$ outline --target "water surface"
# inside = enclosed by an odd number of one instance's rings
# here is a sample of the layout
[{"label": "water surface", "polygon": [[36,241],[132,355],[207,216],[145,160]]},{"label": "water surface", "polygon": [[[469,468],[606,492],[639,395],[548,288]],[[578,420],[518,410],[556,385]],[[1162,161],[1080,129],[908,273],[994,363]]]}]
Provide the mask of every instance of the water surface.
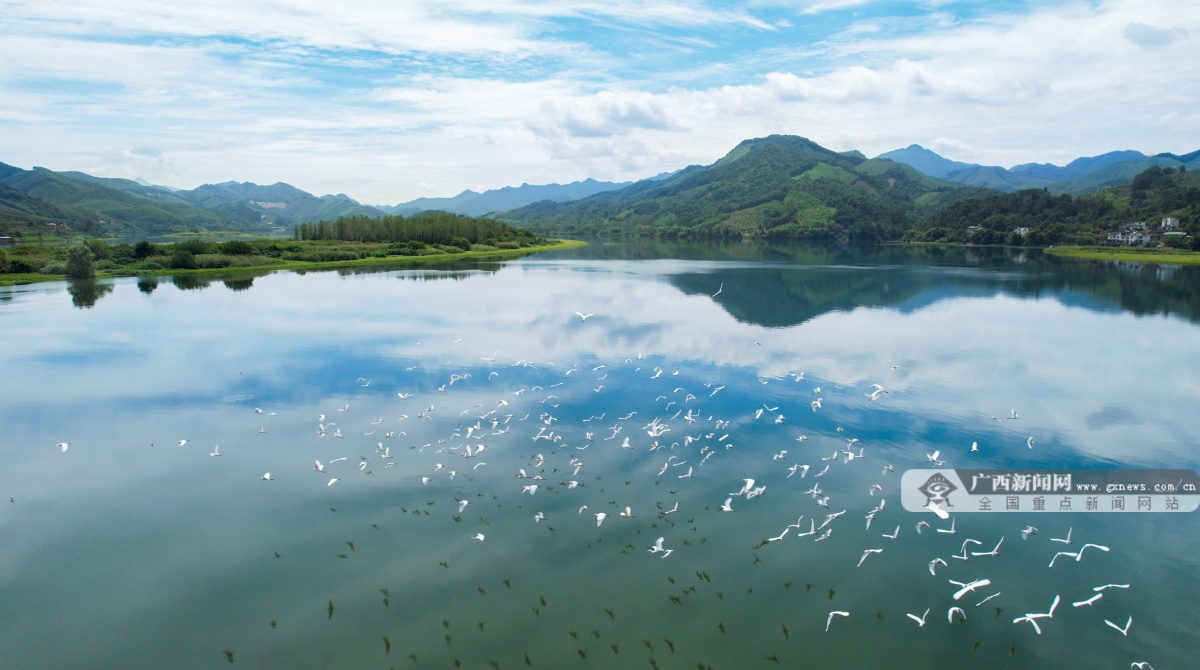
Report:
[{"label": "water surface", "polygon": [[[1194,410],[1200,400],[1200,275],[1192,269],[1065,261],[1013,250],[594,244],[584,248],[480,266],[52,284],[0,289],[0,366],[3,370],[0,494],[9,499],[0,515],[0,645],[11,668],[217,667],[278,667],[711,667],[1007,668],[1193,666],[1198,640],[1195,517],[1189,514],[958,514],[954,526],[899,505],[899,476],[938,449],[949,467],[1197,468]],[[804,531],[842,509],[826,541],[790,534],[764,545],[799,520]],[[1004,537],[998,556],[953,560],[967,537],[991,548]],[[1056,594],[1063,602],[1039,634],[1013,617],[1047,610]],[[1111,548],[1046,567],[1053,554],[1089,542]],[[951,582],[991,579],[988,591],[954,602]],[[1107,583],[1129,583],[1088,606],[1072,607]],[[747,477],[766,490],[757,497],[734,496]],[[828,498],[828,510],[807,493],[816,483]],[[966,622],[946,622],[954,605],[964,608]],[[926,565],[939,556],[949,563],[933,577]],[[923,628],[905,615],[931,609]],[[669,557],[647,551],[661,535]],[[1127,636],[1107,626],[1131,618]],[[867,529],[864,515],[887,499]],[[884,549],[856,567],[865,549]],[[888,391],[872,402],[871,383]]]}]

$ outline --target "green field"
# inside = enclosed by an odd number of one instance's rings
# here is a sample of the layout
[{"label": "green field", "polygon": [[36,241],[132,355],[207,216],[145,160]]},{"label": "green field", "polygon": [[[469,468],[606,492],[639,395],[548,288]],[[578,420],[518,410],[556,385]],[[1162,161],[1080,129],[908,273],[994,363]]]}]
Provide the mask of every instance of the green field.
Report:
[{"label": "green field", "polygon": [[1141,248],[1101,247],[1059,246],[1045,249],[1046,253],[1069,258],[1093,260],[1109,260],[1146,263],[1191,265],[1200,264],[1200,252],[1196,252],[1174,249],[1145,249]]}]

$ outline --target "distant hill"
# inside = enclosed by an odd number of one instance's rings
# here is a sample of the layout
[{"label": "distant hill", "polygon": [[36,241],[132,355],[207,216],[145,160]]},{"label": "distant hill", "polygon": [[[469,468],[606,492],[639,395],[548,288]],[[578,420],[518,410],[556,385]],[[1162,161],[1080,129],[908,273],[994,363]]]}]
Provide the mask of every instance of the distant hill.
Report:
[{"label": "distant hill", "polygon": [[604,234],[628,234],[699,238],[724,238],[743,237],[880,240],[896,238],[919,217],[960,199],[984,193],[926,176],[907,165],[884,159],[867,159],[856,152],[837,153],[802,137],[779,135],[743,141],[713,165],[688,167],[661,181],[645,181],[569,203],[541,202],[495,215],[500,220],[538,232],[569,235]]},{"label": "distant hill", "polygon": [[452,198],[421,198],[392,206],[375,206],[386,213],[408,215],[429,210],[439,210],[471,216],[482,216],[490,213],[513,209],[536,202],[545,201],[561,202],[575,200],[603,192],[625,187],[634,182],[607,182],[589,179],[565,184],[530,185],[525,183],[518,187],[508,187],[480,192],[466,190]]},{"label": "distant hill", "polygon": [[24,216],[10,221],[27,225],[40,225],[48,223],[65,223],[74,229],[93,234],[134,234],[142,232],[170,232],[201,228],[244,230],[248,226],[243,222],[230,221],[218,214],[179,201],[150,199],[128,189],[147,188],[127,180],[117,180],[123,188],[113,188],[94,178],[84,178],[37,167],[27,170],[0,164],[0,183],[29,196],[19,203],[20,198],[11,197],[6,200],[7,207],[23,211]]},{"label": "distant hill", "polygon": [[880,154],[877,158],[887,159],[908,165],[929,176],[944,179],[951,173],[969,168],[976,168],[982,166],[947,159],[934,152],[915,143],[903,149],[899,149]]},{"label": "distant hill", "polygon": [[880,154],[877,158],[888,158],[915,168],[928,175],[959,184],[1010,192],[1033,188],[1045,188],[1053,194],[1079,195],[1096,192],[1128,181],[1151,166],[1168,167],[1193,166],[1200,157],[1200,151],[1183,155],[1165,154],[1149,157],[1137,151],[1130,150],[1114,151],[1091,157],[1078,158],[1063,166],[1029,163],[1008,168],[962,163],[944,158],[934,152],[915,144],[905,148]]},{"label": "distant hill", "polygon": [[268,232],[273,228],[293,226],[297,223],[336,219],[342,216],[382,216],[383,212],[360,204],[344,195],[317,197],[284,183],[262,186],[246,182],[230,182],[204,185],[193,190],[174,190],[133,180],[95,177],[81,172],[55,172],[44,168],[22,169],[0,163],[0,184],[12,190],[0,191],[0,220],[26,226],[65,223],[71,228],[86,233],[122,236],[179,232],[196,229]]},{"label": "distant hill", "polygon": [[339,217],[364,216],[375,218],[383,216],[385,212],[373,207],[365,206],[343,195],[318,197],[285,183],[280,182],[265,186],[247,182],[236,182],[230,181],[217,184],[206,184],[191,190],[178,190],[169,194],[200,207],[221,213],[232,218],[242,219],[251,216],[275,226],[288,227],[301,222],[331,221]]},{"label": "distant hill", "polygon": [[1139,160],[1147,157],[1140,152],[1131,150],[1109,152],[1095,157],[1077,158],[1063,167],[1056,166],[1052,164],[1023,164],[1015,166],[1008,171],[1012,173],[1035,179],[1044,180],[1050,182],[1058,182],[1080,178],[1112,164],[1124,161]]},{"label": "distant hill", "polygon": [[1018,175],[998,166],[972,166],[951,173],[944,178],[954,183],[970,186],[992,189],[1007,192],[1030,188],[1039,188],[1047,186],[1052,182]]}]

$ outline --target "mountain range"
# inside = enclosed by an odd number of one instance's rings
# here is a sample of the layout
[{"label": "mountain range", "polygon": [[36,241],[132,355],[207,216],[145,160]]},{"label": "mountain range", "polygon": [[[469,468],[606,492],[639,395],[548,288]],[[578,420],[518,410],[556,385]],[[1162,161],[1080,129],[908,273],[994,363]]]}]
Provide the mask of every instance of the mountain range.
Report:
[{"label": "mountain range", "polygon": [[953,161],[919,145],[913,145],[881,154],[876,158],[884,158],[906,164],[930,176],[963,185],[983,187],[1008,192],[1031,188],[1044,188],[1053,194],[1082,195],[1127,182],[1151,166],[1176,168],[1194,164],[1200,156],[1200,150],[1182,156],[1168,153],[1151,156],[1132,150],[1114,151],[1091,157],[1076,158],[1065,166],[1029,163],[1006,168]]},{"label": "mountain range", "polygon": [[1176,169],[1198,166],[1200,153],[1147,155],[1127,150],[1076,159],[1065,166],[1025,163],[1009,169],[952,161],[916,144],[868,159],[858,151],[836,152],[798,136],[774,136],[744,141],[713,165],[689,167],[636,182],[607,182],[590,179],[565,184],[529,185],[478,192],[467,190],[451,198],[423,198],[399,204],[367,206],[343,194],[316,196],[284,183],[268,185],[232,181],[183,190],[136,180],[95,177],[82,172],[57,172],[38,167],[27,170],[0,163],[0,234],[11,234],[13,224],[28,231],[54,222],[91,234],[127,237],[199,230],[219,230],[264,233],[302,223],[348,216],[409,215],[432,208],[472,216],[490,215],[537,231],[576,234],[613,232],[703,236],[840,237],[893,240],[918,221],[960,200],[1029,188],[1045,189],[1054,194],[1079,195],[1126,183],[1151,166]]},{"label": "mountain range", "polygon": [[[1074,161],[1067,166],[1025,165],[1013,170],[956,164],[918,146],[870,159],[857,152],[836,152],[797,136],[772,136],[744,141],[711,166],[691,166],[662,182],[645,182],[568,203],[538,203],[495,215],[509,224],[552,236],[629,235],[687,239],[749,238],[872,241],[905,239],[928,242],[968,242],[984,244],[1092,244],[1123,225],[1174,217],[1183,222],[1181,233],[1200,229],[1200,177],[1199,152],[1180,156],[1168,154],[1139,158],[1137,152],[1117,152]],[[1039,184],[1078,185],[1089,179],[1097,193],[1075,196],[1051,193]],[[980,174],[988,171],[1009,179],[1007,193],[978,185]],[[1031,188],[1020,191],[1010,187],[1018,179]],[[1098,187],[1115,180],[1117,186]]]},{"label": "mountain range", "polygon": [[422,198],[392,206],[376,206],[381,210],[392,214],[409,215],[428,210],[441,210],[469,216],[483,216],[490,213],[503,211],[546,200],[557,202],[575,200],[606,191],[614,190],[628,186],[634,182],[608,182],[589,179],[563,184],[533,185],[523,184],[519,187],[507,187],[481,192],[467,190],[451,198]]},{"label": "mountain range", "polygon": [[605,182],[589,179],[568,184],[528,185],[491,190],[481,193],[467,190],[452,198],[424,198],[392,206],[366,206],[344,194],[316,196],[285,183],[266,185],[234,181],[204,185],[190,190],[154,185],[140,179],[103,178],[76,171],[57,172],[38,167],[28,170],[0,163],[0,221],[29,226],[60,222],[89,233],[122,236],[171,233],[199,229],[265,233],[301,223],[355,216],[379,217],[388,214],[410,215],[429,210],[441,210],[471,216],[480,216],[541,201],[568,201],[627,186],[633,182]]}]

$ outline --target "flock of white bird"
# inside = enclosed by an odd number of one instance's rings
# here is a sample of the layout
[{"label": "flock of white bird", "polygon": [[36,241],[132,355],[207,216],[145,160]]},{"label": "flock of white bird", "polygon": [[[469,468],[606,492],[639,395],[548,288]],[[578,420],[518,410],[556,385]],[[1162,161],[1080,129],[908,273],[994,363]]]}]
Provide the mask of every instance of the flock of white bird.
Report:
[{"label": "flock of white bird", "polygon": [[[401,485],[442,493],[453,490],[456,523],[470,506],[469,494],[503,500],[526,494],[534,504],[551,494],[572,497],[571,513],[600,529],[610,515],[598,491],[604,468],[619,468],[641,484],[669,482],[671,488],[689,486],[710,503],[688,509],[695,496],[662,495],[653,514],[635,516],[633,506],[607,501],[622,524],[643,518],[639,530],[666,529],[644,551],[657,559],[685,560],[689,549],[672,536],[674,513],[693,518],[755,509],[759,519],[766,508],[798,520],[746,550],[758,562],[757,548],[801,541],[823,542],[837,533],[858,538],[858,570],[888,570],[884,562],[893,545],[924,543],[933,551],[935,538],[965,534],[949,511],[933,505],[926,517],[887,506],[888,495],[898,495],[896,465],[878,460],[871,445],[845,435],[841,426],[819,440],[845,442],[834,451],[819,455],[779,407],[783,403],[827,412],[820,387],[809,386],[802,371],[758,383],[786,385],[786,390],[758,406],[744,407],[741,415],[719,417],[705,409],[705,402],[732,384],[701,383],[633,355],[620,361],[563,367],[536,361],[497,362],[497,352],[433,388],[385,391],[393,416],[359,418],[348,402],[336,408],[336,422],[323,414],[299,420],[312,421],[313,446],[347,455],[311,457],[315,486],[331,487],[339,482],[393,468]],[[934,607],[945,607],[948,623],[963,622],[975,606],[1004,604],[1000,580],[983,576],[991,562],[1011,550],[1003,535],[984,539],[965,538],[950,564],[940,555],[927,562],[931,580],[919,617],[898,603],[888,604],[923,629]],[[888,452],[900,467],[969,466],[980,450],[977,442],[959,449],[947,445],[905,463],[895,451]],[[654,398],[620,415],[583,415],[597,394]],[[1034,634],[1050,633],[1061,597],[1056,594],[1045,612],[1028,612],[1011,620],[1016,627],[1027,623]],[[1071,596],[1074,610],[1095,606],[1111,589],[1128,590],[1130,584],[1105,584]],[[1081,561],[1086,550],[1107,554],[1111,548],[1087,541],[1073,551],[1047,552],[1048,568],[1060,570],[1061,558]],[[726,454],[737,454],[740,467],[761,457],[761,475],[733,477],[719,463]],[[833,475],[857,467],[855,480],[877,471],[876,480],[856,494]],[[867,408],[881,404],[892,392],[877,382],[862,391]],[[1038,529],[1030,526],[1011,529],[1025,540],[1022,552],[1037,551]],[[942,587],[937,567],[977,573]],[[820,613],[828,633],[839,616],[854,622],[851,608]],[[1098,620],[1123,635],[1131,635],[1132,616],[1125,616],[1123,626],[1101,616]],[[475,529],[460,536],[491,546],[498,538]],[[485,467],[499,490],[488,491],[475,479]],[[847,521],[850,510],[869,507],[859,528]],[[547,512],[533,504],[530,525],[547,523]],[[1069,527],[1064,537],[1049,540],[1069,548],[1076,546]],[[871,531],[872,523],[889,515],[888,532]],[[618,387],[609,373],[619,371],[633,388]],[[360,377],[355,383],[373,394],[372,380]],[[276,412],[254,408],[264,421],[272,419]],[[761,436],[771,429],[774,441],[763,445]],[[989,529],[1005,523],[993,517],[986,520]],[[582,324],[596,315],[575,312]],[[267,471],[259,478],[272,483],[278,478]],[[223,456],[218,445],[208,455]],[[383,400],[361,403],[377,408]],[[70,442],[56,445],[64,453]]]}]

